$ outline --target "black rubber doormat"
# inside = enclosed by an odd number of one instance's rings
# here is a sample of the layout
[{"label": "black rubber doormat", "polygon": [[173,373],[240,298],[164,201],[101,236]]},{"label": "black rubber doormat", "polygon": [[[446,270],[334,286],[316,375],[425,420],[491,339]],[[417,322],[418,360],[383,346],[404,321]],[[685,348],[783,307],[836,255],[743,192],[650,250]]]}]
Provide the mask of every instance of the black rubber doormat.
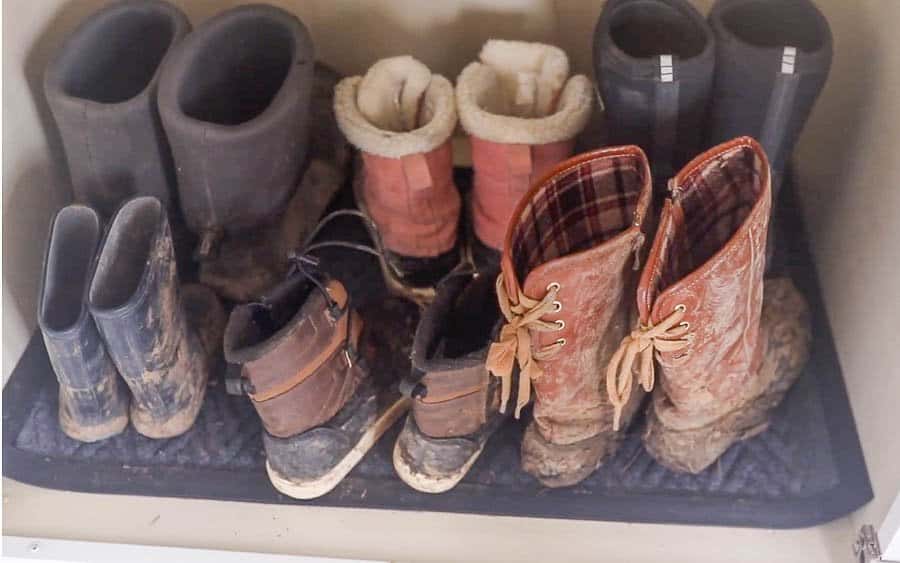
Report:
[{"label": "black rubber doormat", "polygon": [[[813,353],[805,372],[779,408],[768,432],[734,446],[710,469],[697,476],[673,473],[656,464],[640,445],[641,422],[637,423],[617,455],[579,486],[556,490],[544,488],[520,469],[518,447],[524,423],[511,423],[492,439],[466,479],[452,491],[438,496],[419,493],[405,486],[394,474],[390,455],[400,424],[395,426],[336,490],[315,501],[297,501],[279,494],[267,481],[258,419],[247,398],[226,396],[221,378],[212,379],[203,409],[194,427],[182,437],[159,441],[144,438],[130,428],[123,434],[98,444],[82,444],[64,436],[57,422],[57,386],[39,334],[35,335],[3,392],[3,475],[32,485],[83,492],[364,508],[452,512],[615,521],[786,528],[816,525],[847,514],[873,498],[871,488],[815,274],[790,189],[786,189],[779,216],[790,218],[790,228],[781,229],[775,268],[787,271],[810,300],[814,326]],[[356,303],[363,306],[385,300],[376,262],[354,254],[330,260],[344,275]],[[359,237],[359,229],[348,223],[338,223],[331,234]],[[403,370],[408,363],[397,357],[386,369]]]}]

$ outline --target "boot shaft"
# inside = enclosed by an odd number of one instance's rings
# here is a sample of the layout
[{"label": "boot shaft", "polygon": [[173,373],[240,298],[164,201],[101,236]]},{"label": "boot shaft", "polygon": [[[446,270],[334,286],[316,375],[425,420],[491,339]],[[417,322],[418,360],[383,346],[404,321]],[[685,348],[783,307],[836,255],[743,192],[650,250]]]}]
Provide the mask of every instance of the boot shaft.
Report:
[{"label": "boot shaft", "polygon": [[702,15],[686,0],[610,0],[605,5],[594,32],[593,49],[595,76],[606,110],[610,144],[637,144],[649,155],[655,179],[666,179],[701,150],[715,62],[715,48],[713,36]]},{"label": "boot shaft", "polygon": [[386,249],[397,255],[418,258],[433,258],[451,250],[456,243],[461,199],[452,178],[452,158],[450,140],[457,118],[452,86],[445,78],[432,74],[424,65],[411,57],[403,56],[378,61],[361,77],[352,77],[342,80],[335,89],[335,114],[341,131],[362,154],[361,167],[356,188],[357,202],[373,220]]},{"label": "boot shaft", "polygon": [[472,221],[475,234],[481,243],[497,251],[501,249],[508,221],[515,206],[531,185],[572,154],[576,136],[587,124],[593,105],[593,93],[589,80],[582,75],[570,76],[568,59],[563,51],[554,46],[520,41],[489,40],[482,49],[478,61],[469,64],[459,76],[456,93],[461,123],[470,136],[474,177],[472,196]]},{"label": "boot shaft", "polygon": [[600,392],[600,371],[611,351],[610,344],[627,329],[631,308],[625,300],[638,281],[633,261],[639,259],[651,197],[651,180],[648,162],[641,149],[633,146],[598,150],[568,160],[534,186],[519,204],[508,228],[502,262],[501,306],[508,321],[499,344],[507,347],[507,355],[514,352],[520,367],[519,407],[528,401],[528,380],[532,378],[535,391],[535,419],[545,439],[561,443],[570,443],[595,435],[610,424],[609,406]]},{"label": "boot shaft", "polygon": [[271,298],[264,299],[265,304],[255,303],[239,306],[231,313],[225,335],[225,354],[228,361],[241,366],[241,376],[250,382],[249,395],[268,432],[274,436],[289,437],[325,423],[341,409],[367,374],[357,358],[357,350],[362,324],[358,314],[349,307],[348,295],[342,284],[335,280],[325,281],[320,287],[306,279],[294,276],[275,288]]},{"label": "boot shaft", "polygon": [[240,7],[221,13],[200,26],[177,47],[166,64],[160,83],[159,103],[162,120],[171,143],[178,174],[178,185],[181,207],[189,227],[198,234],[241,231],[254,227],[278,214],[300,182],[308,148],[309,108],[314,62],[314,50],[308,31],[295,16],[272,6],[254,5]]},{"label": "boot shaft", "polygon": [[413,393],[413,415],[419,430],[431,438],[443,438],[468,435],[478,431],[499,406],[496,386],[491,386],[490,377],[485,364],[489,345],[500,317],[495,290],[496,271],[476,274],[457,270],[442,281],[437,287],[435,300],[424,311],[417,327],[412,353],[412,370],[422,375]]},{"label": "boot shaft", "polygon": [[658,230],[637,291],[638,306],[642,327],[660,326],[679,309],[682,313],[679,323],[688,333],[685,346],[673,351],[659,350],[656,356],[662,368],[661,384],[673,403],[696,408],[704,402],[701,398],[726,400],[735,394],[755,372],[760,362],[759,326],[762,303],[766,239],[771,203],[771,186],[768,161],[762,148],[754,139],[743,137],[715,147],[693,160],[670,182],[672,197],[665,202]]},{"label": "boot shaft", "polygon": [[63,142],[76,201],[88,203],[108,218],[122,201],[137,195],[155,196],[168,205],[174,190],[174,175],[169,147],[161,125],[157,107],[157,84],[163,62],[172,50],[190,30],[190,24],[182,12],[168,3],[152,0],[132,0],[112,4],[94,14],[82,23],[64,43],[44,73],[44,92]]},{"label": "boot shaft", "polygon": [[767,0],[720,0],[714,4],[709,16],[710,25],[716,37],[717,62],[710,118],[710,145],[718,144],[742,135],[750,136],[759,140],[770,161],[773,186],[776,191],[797,139],[828,76],[832,57],[832,36],[827,20],[810,0],[790,0],[786,2]]}]

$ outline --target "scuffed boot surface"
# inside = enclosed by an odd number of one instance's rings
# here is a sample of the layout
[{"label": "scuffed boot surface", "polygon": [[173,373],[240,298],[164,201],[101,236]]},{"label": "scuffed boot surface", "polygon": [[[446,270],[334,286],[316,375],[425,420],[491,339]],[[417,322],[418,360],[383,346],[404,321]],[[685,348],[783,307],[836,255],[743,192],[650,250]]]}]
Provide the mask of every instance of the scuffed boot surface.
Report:
[{"label": "scuffed boot surface", "polygon": [[614,433],[604,433],[570,444],[557,444],[547,441],[532,423],[528,425],[523,439],[521,452],[523,469],[548,487],[565,487],[574,485],[582,481],[597,469],[605,459],[615,452],[621,437]]},{"label": "scuffed boot surface", "polygon": [[329,492],[350,472],[380,437],[406,410],[408,401],[394,391],[378,393],[374,385],[368,380],[359,386],[357,392],[338,414],[326,423],[289,438],[277,438],[264,431],[263,439],[267,457],[267,471],[272,484],[281,492],[294,498],[305,499],[316,498]]},{"label": "scuffed boot surface", "polygon": [[764,357],[754,382],[738,407],[712,422],[698,427],[691,427],[690,416],[681,415],[662,394],[656,394],[648,415],[648,425],[644,438],[645,447],[659,462],[672,470],[693,473],[699,473],[709,466],[735,442],[757,435],[767,428],[772,410],[779,405],[785,394],[802,371],[809,355],[810,331],[809,310],[804,298],[787,277],[766,281],[762,313],[760,345],[764,347]]}]

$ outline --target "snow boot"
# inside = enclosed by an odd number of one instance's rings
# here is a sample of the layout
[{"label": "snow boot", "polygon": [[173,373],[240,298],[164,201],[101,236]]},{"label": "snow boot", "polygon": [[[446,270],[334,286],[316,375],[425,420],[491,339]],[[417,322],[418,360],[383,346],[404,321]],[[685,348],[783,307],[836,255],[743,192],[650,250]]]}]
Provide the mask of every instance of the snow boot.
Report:
[{"label": "snow boot", "polygon": [[452,85],[444,77],[432,74],[426,66],[408,55],[380,60],[364,75],[345,79],[336,86],[334,103],[337,121],[346,138],[361,152],[354,187],[357,204],[375,226],[384,253],[380,261],[386,284],[395,293],[422,304],[433,298],[435,284],[460,262],[460,243],[458,235],[461,201],[452,176],[453,167],[450,139],[457,122],[456,107]]},{"label": "snow boot", "polygon": [[494,290],[498,270],[477,272],[468,264],[462,264],[438,284],[435,299],[422,313],[413,343],[412,360],[412,376],[404,381],[403,391],[412,398],[412,409],[396,442],[393,455],[394,467],[401,479],[416,490],[431,493],[441,493],[451,489],[462,480],[479,456],[489,438],[506,418],[499,411],[499,387],[485,368],[488,347],[501,319]]},{"label": "snow boot", "polygon": [[710,147],[742,135],[750,136],[759,140],[769,159],[772,172],[773,200],[777,202],[777,194],[796,141],[829,74],[832,56],[832,37],[828,21],[810,0],[717,0],[709,15],[709,22],[716,38],[717,60],[710,121]]},{"label": "snow boot", "polygon": [[656,193],[661,198],[665,190],[665,180],[702,150],[703,136],[714,72],[715,50],[713,35],[702,15],[686,0],[608,0],[594,30],[593,51],[595,76],[604,105],[610,145],[637,144],[649,155],[654,176],[657,180]]},{"label": "snow boot", "polygon": [[44,92],[62,139],[76,202],[89,204],[108,219],[121,202],[138,195],[155,196],[168,206],[174,196],[175,180],[170,151],[157,109],[157,85],[161,65],[175,45],[190,31],[190,24],[182,12],[168,3],[156,0],[128,0],[110,4],[84,21],[63,44],[44,73]]},{"label": "snow boot", "polygon": [[[642,389],[653,392],[644,443],[649,453],[666,467],[697,474],[715,461],[733,442],[755,435],[765,429],[772,409],[801,372],[808,353],[810,333],[807,306],[788,279],[763,281],[766,240],[771,203],[771,185],[768,161],[761,146],[748,136],[717,146],[693,160],[670,181],[671,196],[664,204],[659,228],[636,293],[640,324],[623,340],[607,369],[607,392],[615,408],[624,410],[629,401],[631,375],[637,370]],[[658,386],[654,361],[659,365]]]},{"label": "snow boot", "polygon": [[91,271],[102,233],[101,219],[93,209],[80,205],[70,205],[59,211],[52,222],[45,257],[37,317],[51,364],[59,382],[59,422],[64,433],[74,439],[85,442],[99,441],[122,432],[128,425],[129,393],[107,351],[87,306],[87,295]]},{"label": "snow boot", "polygon": [[214,363],[217,344],[220,340],[225,319],[221,306],[211,291],[201,286],[179,287],[171,233],[165,208],[160,200],[146,195],[128,201],[116,213],[102,243],[89,290],[89,306],[110,357],[133,394],[130,413],[132,422],[138,432],[150,438],[170,438],[186,432],[196,419],[204,398],[208,376]]},{"label": "snow boot", "polygon": [[[343,246],[339,243],[307,244],[302,253],[292,257],[293,265],[286,278],[257,301],[237,306],[230,315],[224,338],[225,357],[238,373],[230,377],[230,393],[247,393],[264,425],[263,440],[267,458],[267,473],[274,487],[284,494],[299,499],[317,498],[331,491],[357,464],[378,439],[407,409],[409,401],[392,388],[376,385],[365,357],[360,354],[363,330],[362,318],[352,306],[345,285],[325,273],[311,253],[324,246]],[[323,219],[323,223],[343,213],[339,210]]]},{"label": "snow boot", "polygon": [[591,116],[594,94],[590,80],[582,75],[570,76],[568,56],[558,47],[537,43],[518,41],[490,40],[482,48],[478,61],[470,63],[459,76],[455,90],[460,121],[470,137],[474,180],[471,198],[471,214],[473,231],[472,252],[476,265],[487,264],[497,267],[507,224],[515,206],[531,186],[559,163],[572,155],[576,136],[585,126]]},{"label": "snow boot", "polygon": [[[222,295],[234,300],[251,293],[244,287],[253,283],[251,290],[283,274],[287,270],[286,255],[279,246],[280,226],[288,203],[300,185],[307,162],[311,92],[313,83],[314,51],[310,34],[299,19],[276,7],[251,4],[228,10],[205,22],[178,45],[164,65],[159,85],[159,110],[171,145],[177,172],[180,203],[188,228],[201,238],[194,254],[201,264],[200,280],[213,284]],[[246,263],[219,249],[222,242],[235,239],[254,249],[247,253],[257,259]],[[234,267],[218,265],[217,261],[234,262]]]},{"label": "snow boot", "polygon": [[502,380],[501,411],[505,410],[510,393],[514,364],[520,367],[515,416],[534,394],[533,420],[528,426],[522,444],[522,467],[548,487],[570,486],[586,478],[618,447],[623,431],[638,408],[641,393],[635,393],[618,421],[614,421],[614,408],[600,388],[603,369],[636,315],[630,296],[637,284],[636,260],[640,259],[652,194],[650,167],[643,152],[636,145],[592,151],[567,160],[526,194],[514,211],[505,240],[497,289],[499,304],[506,321],[499,338],[489,351],[487,367]]}]

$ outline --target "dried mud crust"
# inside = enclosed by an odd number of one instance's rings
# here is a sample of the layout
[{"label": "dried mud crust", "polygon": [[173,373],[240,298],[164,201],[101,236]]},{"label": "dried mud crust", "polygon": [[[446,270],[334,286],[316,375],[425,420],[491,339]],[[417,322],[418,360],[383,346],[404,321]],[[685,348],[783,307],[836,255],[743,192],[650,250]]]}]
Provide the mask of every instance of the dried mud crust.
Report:
[{"label": "dried mud crust", "polygon": [[527,427],[523,437],[521,449],[521,459],[522,469],[534,477],[545,486],[553,488],[573,486],[587,478],[608,458],[617,450],[622,438],[622,433],[604,433],[570,444],[557,444],[547,441],[537,429],[536,424],[532,421]]},{"label": "dried mud crust", "polygon": [[808,358],[811,338],[809,309],[804,298],[788,278],[766,280],[761,322],[761,343],[766,347],[761,367],[757,375],[758,387],[749,391],[742,405],[718,418],[713,422],[697,428],[671,428],[678,420],[678,413],[658,387],[648,411],[647,424],[643,440],[645,448],[662,465],[677,472],[699,473],[716,461],[733,443],[758,435],[768,427],[772,410],[780,404],[784,396],[802,372]]}]

